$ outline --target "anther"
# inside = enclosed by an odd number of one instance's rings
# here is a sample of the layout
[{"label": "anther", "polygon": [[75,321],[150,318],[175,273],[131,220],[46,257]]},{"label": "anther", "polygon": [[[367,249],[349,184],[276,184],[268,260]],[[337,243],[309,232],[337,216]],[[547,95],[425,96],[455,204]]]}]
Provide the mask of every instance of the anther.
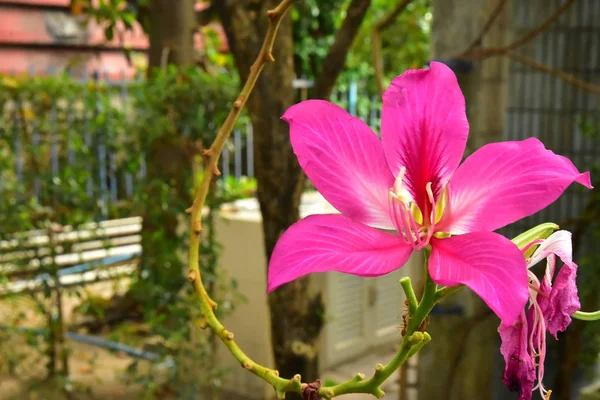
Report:
[{"label": "anther", "polygon": [[395,194],[399,195],[400,194],[403,187],[403,181],[406,171],[406,167],[402,167],[398,175],[395,180],[394,185],[394,190]]}]

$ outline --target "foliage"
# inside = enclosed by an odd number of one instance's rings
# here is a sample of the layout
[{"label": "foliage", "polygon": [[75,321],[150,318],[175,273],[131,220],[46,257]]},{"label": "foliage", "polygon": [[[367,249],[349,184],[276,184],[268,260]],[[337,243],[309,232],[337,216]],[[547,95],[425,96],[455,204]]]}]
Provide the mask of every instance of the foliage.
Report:
[{"label": "foliage", "polygon": [[[149,80],[114,86],[93,80],[81,82],[66,75],[47,78],[36,77],[24,79],[1,78],[0,95],[0,167],[2,191],[0,198],[0,233],[4,239],[15,233],[36,228],[46,229],[53,223],[76,226],[86,222],[136,215],[144,216],[142,239],[144,253],[138,271],[132,277],[132,293],[144,322],[143,329],[130,329],[128,323],[115,330],[111,338],[137,346],[148,346],[164,360],[174,360],[174,368],[168,369],[163,386],[157,386],[153,377],[157,370],[142,373],[132,363],[130,379],[146,384],[150,394],[167,388],[182,398],[193,397],[199,386],[211,381],[216,387],[223,372],[207,367],[213,355],[211,337],[203,334],[190,322],[199,320],[198,310],[190,287],[186,283],[183,258],[187,229],[181,212],[189,206],[196,175],[200,175],[202,168],[202,148],[215,137],[238,82],[229,76],[208,74],[197,68],[182,70],[167,68],[156,72]],[[208,205],[205,224],[209,233],[202,245],[202,271],[212,282],[222,315],[232,312],[243,297],[235,289],[237,284],[217,269],[220,246],[215,240],[214,221],[216,209],[223,203],[252,194],[255,182],[214,182],[218,188]],[[103,321],[114,302],[87,295],[81,286],[63,292],[72,292],[88,299],[78,309],[79,313]],[[55,337],[47,334],[26,336],[37,339],[28,343],[44,353]],[[38,305],[44,318],[49,319],[53,310],[41,307],[54,293],[48,286]],[[202,369],[206,379],[188,379],[192,370]],[[172,162],[154,158],[170,154],[180,158]],[[40,271],[56,273],[58,267],[52,266]],[[164,173],[171,174],[169,179],[164,179]],[[166,370],[158,370],[163,378]]]},{"label": "foliage", "polygon": [[[329,0],[325,1],[307,0],[298,3],[293,11],[296,71],[298,76],[314,80],[319,72],[328,50],[333,42],[335,33],[345,17],[345,10],[350,2],[341,0]],[[427,61],[429,56],[431,12],[428,0],[414,0],[390,27],[382,32],[382,54],[387,83],[395,76],[409,68],[421,68]],[[340,80],[343,86],[344,82],[357,81],[371,92],[375,92],[374,74],[371,35],[376,24],[383,18],[398,4],[398,0],[373,0],[351,51],[348,55],[345,70]]]},{"label": "foliage", "polygon": [[[384,87],[388,85],[392,78],[408,69],[422,68],[430,58],[430,26],[432,19],[429,0],[413,0],[402,13],[398,16],[396,21],[381,33],[382,49],[382,54],[385,78]],[[370,11],[367,16],[355,41],[354,46],[348,57],[346,68],[347,77],[360,82],[368,79],[370,90],[375,91],[374,83],[372,79],[374,74],[371,38],[375,25],[391,11],[400,2],[396,0],[373,0]]]}]

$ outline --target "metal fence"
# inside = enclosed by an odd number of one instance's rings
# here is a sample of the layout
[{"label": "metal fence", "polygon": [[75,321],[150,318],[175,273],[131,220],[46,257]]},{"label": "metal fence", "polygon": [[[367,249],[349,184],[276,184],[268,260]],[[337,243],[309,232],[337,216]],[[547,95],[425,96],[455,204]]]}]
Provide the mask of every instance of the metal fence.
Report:
[{"label": "metal fence", "polygon": [[[505,115],[504,140],[522,140],[528,137],[537,137],[550,149],[569,158],[582,170],[600,161],[599,144],[583,134],[581,127],[582,120],[586,120],[597,127],[600,126],[600,106],[598,96],[572,85],[568,85],[556,77],[512,61],[510,68],[510,77],[508,85],[508,103]],[[598,82],[600,78],[600,0],[578,0],[548,30],[543,32],[520,50],[526,55],[553,68],[559,69],[588,82]],[[509,231],[513,234],[539,223],[550,221],[560,223],[581,213],[587,204],[588,192],[574,184],[559,200],[544,210],[513,225]],[[513,1],[513,22],[515,38],[530,31],[563,4],[563,0]]]}]

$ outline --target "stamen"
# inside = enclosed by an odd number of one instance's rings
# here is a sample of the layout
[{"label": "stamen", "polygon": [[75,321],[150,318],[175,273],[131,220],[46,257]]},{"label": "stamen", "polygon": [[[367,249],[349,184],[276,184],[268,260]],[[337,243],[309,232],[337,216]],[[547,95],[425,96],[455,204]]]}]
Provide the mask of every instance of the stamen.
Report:
[{"label": "stamen", "polygon": [[433,206],[434,203],[434,198],[431,187],[432,187],[432,183],[430,182],[429,181],[426,185],[426,192],[428,196],[429,200]]},{"label": "stamen", "polygon": [[533,284],[529,283],[529,288],[535,291],[536,292],[540,295],[549,300],[551,300],[550,299],[549,295],[548,295],[542,291],[537,286],[536,288]]},{"label": "stamen", "polygon": [[400,195],[403,187],[403,181],[406,171],[406,167],[401,167],[400,171],[398,175],[395,180],[393,189],[396,195]]},{"label": "stamen", "polygon": [[533,246],[538,245],[544,242],[544,240],[540,239],[538,240],[533,241],[525,246],[522,250],[521,249],[522,253],[524,253]]}]

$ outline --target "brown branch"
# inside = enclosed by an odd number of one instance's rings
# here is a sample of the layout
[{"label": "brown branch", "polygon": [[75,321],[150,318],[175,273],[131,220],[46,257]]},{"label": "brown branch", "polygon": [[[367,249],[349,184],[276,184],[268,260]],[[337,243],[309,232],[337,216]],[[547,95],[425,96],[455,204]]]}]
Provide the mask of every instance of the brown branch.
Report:
[{"label": "brown branch", "polygon": [[226,329],[215,316],[214,309],[217,305],[208,295],[201,279],[199,264],[199,250],[202,234],[202,227],[201,216],[212,178],[218,171],[218,159],[226,141],[232,131],[241,111],[254,87],[263,68],[267,64],[275,61],[271,51],[282,19],[293,4],[295,0],[282,0],[277,7],[267,12],[270,23],[258,56],[250,68],[250,73],[226,120],[223,124],[210,148],[205,153],[208,159],[203,178],[191,208],[187,211],[191,214],[189,263],[189,277],[199,301],[202,315],[202,324],[211,328],[243,367],[269,383],[274,387],[279,398],[284,398],[285,392],[290,391],[301,393],[301,384],[299,374],[292,379],[284,379],[279,377],[277,371],[259,365],[244,353],[234,340],[234,335]]},{"label": "brown branch", "polygon": [[347,10],[345,19],[336,34],[333,42],[323,63],[323,68],[316,81],[313,91],[313,97],[321,99],[328,99],[330,96],[336,81],[344,66],[347,55],[358,32],[367,11],[371,4],[371,0],[352,0]]},{"label": "brown branch", "polygon": [[497,5],[490,15],[488,19],[484,25],[480,33],[468,48],[465,53],[469,52],[476,48],[481,46],[483,41],[484,36],[486,35],[491,28],[493,24],[500,14],[506,3],[506,0],[499,0]]},{"label": "brown branch", "polygon": [[510,59],[556,77],[560,79],[564,82],[582,89],[594,94],[600,95],[600,86],[589,83],[578,78],[559,69],[554,68],[530,58],[514,52],[508,52],[503,54]]},{"label": "brown branch", "polygon": [[551,16],[534,28],[513,42],[505,46],[492,48],[471,49],[466,51],[457,58],[467,60],[483,60],[491,56],[498,55],[503,55],[523,45],[532,40],[551,26],[576,0],[567,0],[564,4],[555,11]]},{"label": "brown branch", "polygon": [[379,95],[382,96],[384,91],[383,84],[383,62],[381,52],[381,32],[389,27],[393,22],[405,9],[411,2],[413,0],[401,0],[391,12],[376,23],[372,35],[372,51],[375,73],[375,78]]}]

